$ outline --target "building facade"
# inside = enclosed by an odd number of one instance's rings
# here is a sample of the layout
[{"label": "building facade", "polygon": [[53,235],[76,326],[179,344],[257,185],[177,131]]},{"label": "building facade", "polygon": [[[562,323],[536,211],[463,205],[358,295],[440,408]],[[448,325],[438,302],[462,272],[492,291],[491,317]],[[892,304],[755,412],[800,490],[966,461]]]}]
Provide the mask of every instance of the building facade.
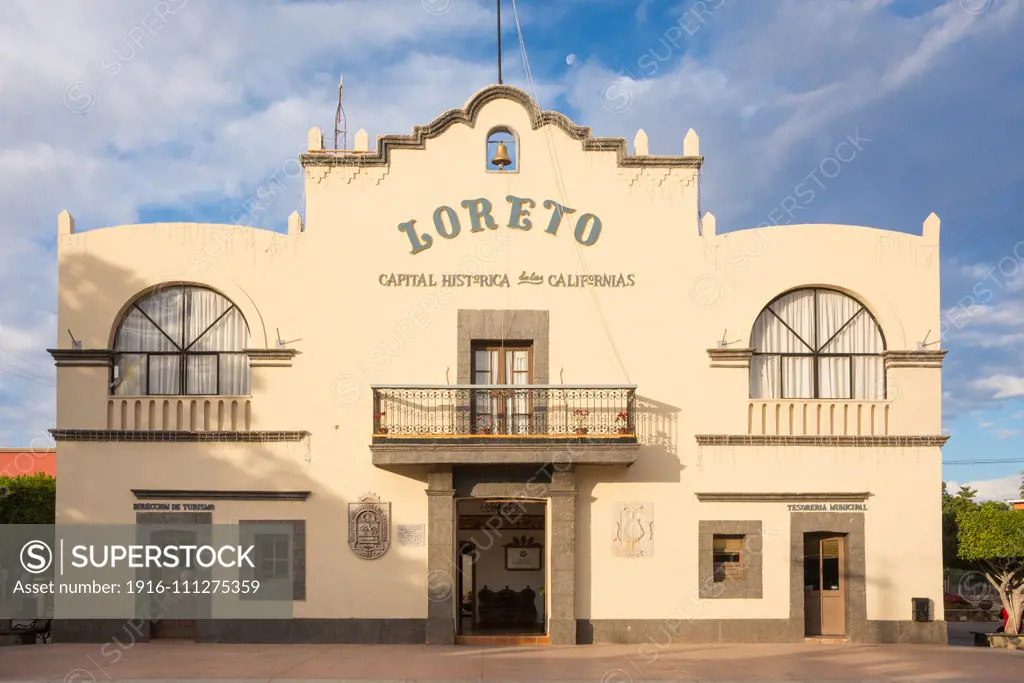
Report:
[{"label": "building facade", "polygon": [[[509,86],[492,86],[409,135],[380,136],[374,150],[361,130],[351,151],[325,150],[322,131],[313,128],[299,161],[305,180],[305,215],[292,214],[286,234],[231,225],[163,224],[121,226],[76,233],[70,213],[59,216],[59,346],[51,351],[58,367],[58,524],[277,524],[288,532],[259,536],[260,572],[291,582],[292,618],[244,620],[225,617],[144,625],[141,638],[188,637],[206,641],[311,642],[667,642],[797,642],[818,637],[869,643],[944,642],[940,508],[941,386],[938,219],[932,214],[917,235],[842,225],[787,225],[718,234],[711,213],[698,220],[699,142],[690,130],[679,156],[650,156],[642,130],[633,142],[597,137]],[[103,640],[124,622],[82,619],[55,623],[57,640]]]}]

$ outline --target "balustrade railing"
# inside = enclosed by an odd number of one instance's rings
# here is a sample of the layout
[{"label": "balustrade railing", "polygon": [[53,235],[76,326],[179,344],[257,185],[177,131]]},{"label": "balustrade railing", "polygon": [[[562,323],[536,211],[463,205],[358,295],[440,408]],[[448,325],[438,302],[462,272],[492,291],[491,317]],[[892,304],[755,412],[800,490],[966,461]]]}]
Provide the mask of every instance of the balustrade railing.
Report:
[{"label": "balustrade railing", "polygon": [[107,403],[107,429],[116,430],[161,431],[221,431],[244,432],[251,430],[251,401],[249,397],[231,396],[147,396],[143,397],[110,397]]},{"label": "balustrade railing", "polygon": [[508,438],[530,437],[635,438],[636,388],[630,386],[584,385],[389,385],[373,387],[373,437],[485,437]]},{"label": "balustrade railing", "polygon": [[889,435],[890,431],[890,416],[891,402],[881,401],[822,399],[776,400],[750,400],[748,408],[748,433],[756,435],[875,436]]}]

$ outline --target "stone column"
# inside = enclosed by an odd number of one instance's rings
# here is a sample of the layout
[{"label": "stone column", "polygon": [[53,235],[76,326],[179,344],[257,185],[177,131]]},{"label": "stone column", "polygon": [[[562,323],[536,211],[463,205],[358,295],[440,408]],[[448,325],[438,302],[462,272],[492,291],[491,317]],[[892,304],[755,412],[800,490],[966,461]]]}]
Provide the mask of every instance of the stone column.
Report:
[{"label": "stone column", "polygon": [[549,491],[552,531],[550,551],[551,570],[550,575],[550,612],[549,632],[551,645],[576,645],[575,593],[575,522],[576,500],[575,472],[569,471],[554,471]]},{"label": "stone column", "polygon": [[426,630],[426,644],[453,645],[455,640],[456,570],[454,563],[454,498],[453,477],[451,468],[428,473],[428,573],[426,584],[428,607]]}]

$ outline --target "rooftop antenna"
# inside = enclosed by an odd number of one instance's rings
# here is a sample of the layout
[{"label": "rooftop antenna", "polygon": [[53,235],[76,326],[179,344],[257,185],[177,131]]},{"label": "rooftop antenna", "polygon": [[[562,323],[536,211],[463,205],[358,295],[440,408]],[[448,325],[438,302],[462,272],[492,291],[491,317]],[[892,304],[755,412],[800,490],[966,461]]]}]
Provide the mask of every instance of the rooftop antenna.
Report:
[{"label": "rooftop antenna", "polygon": [[503,84],[502,73],[502,68],[501,35],[501,23],[500,4],[500,0],[496,0],[497,12],[497,45],[498,67],[498,83],[499,85]]},{"label": "rooftop antenna", "polygon": [[344,111],[342,102],[343,90],[343,75],[339,75],[338,98],[338,104],[336,113],[334,137],[334,149],[339,150],[339,135],[343,136],[343,150],[347,150],[347,139],[348,135],[347,124],[347,117]]}]

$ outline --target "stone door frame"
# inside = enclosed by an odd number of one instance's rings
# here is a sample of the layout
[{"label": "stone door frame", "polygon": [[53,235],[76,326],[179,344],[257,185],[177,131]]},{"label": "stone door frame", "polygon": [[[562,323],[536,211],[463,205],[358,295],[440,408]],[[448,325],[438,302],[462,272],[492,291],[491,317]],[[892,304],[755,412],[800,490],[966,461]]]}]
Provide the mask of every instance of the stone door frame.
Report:
[{"label": "stone door frame", "polygon": [[832,512],[816,513],[792,511],[790,515],[791,566],[790,579],[790,607],[791,639],[798,642],[804,639],[806,632],[804,605],[804,537],[807,533],[845,536],[846,616],[846,636],[851,643],[867,642],[869,634],[867,620],[865,570],[866,561],[865,548],[865,518],[863,512]]},{"label": "stone door frame", "polygon": [[457,571],[455,515],[456,494],[461,498],[499,498],[532,500],[547,499],[546,517],[550,520],[551,535],[545,551],[547,555],[546,588],[548,606],[547,631],[552,645],[576,645],[575,592],[575,519],[576,497],[575,475],[570,466],[561,466],[550,473],[550,480],[536,481],[460,481],[457,492],[453,468],[441,466],[428,474],[428,558],[426,644],[451,645],[455,643],[457,610]]}]

